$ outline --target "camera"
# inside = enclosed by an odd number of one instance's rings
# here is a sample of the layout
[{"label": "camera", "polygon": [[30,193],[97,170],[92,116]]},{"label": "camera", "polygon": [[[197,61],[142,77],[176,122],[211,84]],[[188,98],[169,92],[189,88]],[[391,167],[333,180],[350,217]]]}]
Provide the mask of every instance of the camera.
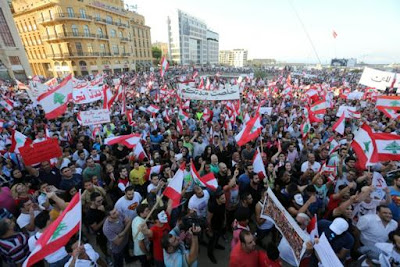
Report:
[{"label": "camera", "polygon": [[195,214],[190,214],[188,215],[187,215],[182,218],[182,222],[180,226],[180,229],[184,231],[188,231],[193,225],[202,227],[203,229],[206,224],[206,222],[205,218],[201,218],[199,217]]}]

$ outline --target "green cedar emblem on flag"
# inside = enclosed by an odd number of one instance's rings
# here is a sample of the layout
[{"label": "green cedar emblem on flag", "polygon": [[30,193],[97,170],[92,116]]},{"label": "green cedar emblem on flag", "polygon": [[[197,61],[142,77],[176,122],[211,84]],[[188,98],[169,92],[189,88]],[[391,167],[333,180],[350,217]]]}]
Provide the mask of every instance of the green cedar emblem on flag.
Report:
[{"label": "green cedar emblem on flag", "polygon": [[384,149],[385,150],[389,151],[394,154],[397,154],[397,151],[400,151],[400,145],[398,145],[396,141],[393,141],[393,142],[386,146]]},{"label": "green cedar emblem on flag", "polygon": [[55,94],[54,92],[54,98],[53,100],[55,105],[56,103],[63,104],[64,102],[64,98],[66,97],[62,94],[56,92]]}]

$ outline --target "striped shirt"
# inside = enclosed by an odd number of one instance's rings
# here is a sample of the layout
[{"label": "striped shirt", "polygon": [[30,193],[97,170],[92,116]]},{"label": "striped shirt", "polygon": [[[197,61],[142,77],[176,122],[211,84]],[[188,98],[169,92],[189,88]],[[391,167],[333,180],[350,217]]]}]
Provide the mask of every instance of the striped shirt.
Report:
[{"label": "striped shirt", "polygon": [[5,239],[0,239],[0,254],[9,266],[15,266],[18,264],[22,264],[29,254],[28,240],[28,236],[22,233],[18,233]]}]

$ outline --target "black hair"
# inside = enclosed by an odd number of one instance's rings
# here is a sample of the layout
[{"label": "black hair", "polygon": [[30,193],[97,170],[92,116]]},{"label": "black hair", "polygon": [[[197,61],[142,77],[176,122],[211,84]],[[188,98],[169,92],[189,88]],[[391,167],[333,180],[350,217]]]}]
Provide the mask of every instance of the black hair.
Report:
[{"label": "black hair", "polygon": [[280,254],[280,253],[276,245],[272,243],[269,243],[267,246],[266,253],[267,251],[267,255],[269,259],[274,261],[278,259]]},{"label": "black hair", "polygon": [[1,237],[6,234],[9,229],[9,225],[5,219],[1,219],[3,220],[0,220],[0,237]]},{"label": "black hair", "polygon": [[100,196],[101,196],[101,194],[97,192],[92,192],[90,195],[90,199],[92,202],[95,201],[96,198]]},{"label": "black hair", "polygon": [[134,187],[132,186],[127,186],[124,191],[126,193],[130,191],[134,190]]},{"label": "black hair", "polygon": [[139,204],[139,205],[136,209],[138,215],[140,216],[140,214],[142,214],[148,206],[147,204]]},{"label": "black hair", "polygon": [[41,212],[34,218],[34,224],[37,228],[42,229],[44,229],[46,227],[47,223],[50,219],[49,211],[45,210]]},{"label": "black hair", "polygon": [[379,205],[379,207],[378,205],[376,209],[378,213],[379,212],[381,211],[379,210],[386,208],[384,209],[388,209],[390,208],[386,205]]},{"label": "black hair", "polygon": [[246,236],[251,235],[252,235],[250,231],[244,229],[240,232],[239,237],[239,239],[241,243],[246,243],[245,238]]}]

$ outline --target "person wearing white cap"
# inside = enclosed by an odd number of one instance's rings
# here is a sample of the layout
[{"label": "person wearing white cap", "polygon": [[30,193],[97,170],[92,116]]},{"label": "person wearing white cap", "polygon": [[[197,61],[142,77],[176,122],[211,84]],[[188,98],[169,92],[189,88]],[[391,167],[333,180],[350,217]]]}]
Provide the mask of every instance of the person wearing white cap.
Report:
[{"label": "person wearing white cap", "polygon": [[348,222],[344,218],[338,217],[333,220],[332,222],[327,220],[318,220],[318,226],[319,236],[321,236],[324,232],[332,248],[340,260],[343,261],[345,260],[349,252],[353,247],[354,243],[354,239],[352,235],[348,232],[349,226]]}]

